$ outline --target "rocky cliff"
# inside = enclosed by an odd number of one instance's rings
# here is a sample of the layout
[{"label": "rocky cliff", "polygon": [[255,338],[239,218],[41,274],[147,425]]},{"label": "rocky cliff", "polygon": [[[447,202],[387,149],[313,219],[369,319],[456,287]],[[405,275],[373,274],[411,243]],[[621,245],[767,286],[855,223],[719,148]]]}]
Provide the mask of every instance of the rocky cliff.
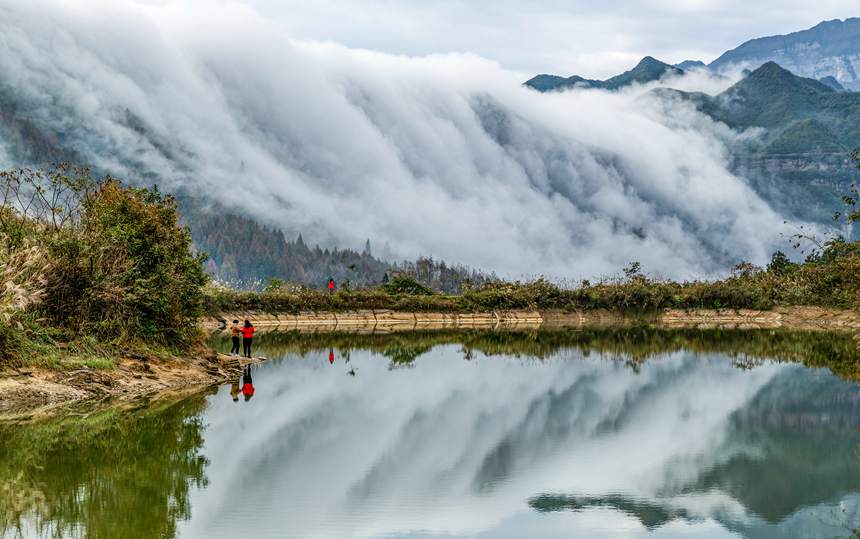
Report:
[{"label": "rocky cliff", "polygon": [[860,90],[860,18],[848,18],[850,19],[825,21],[809,29],[785,35],[770,36],[751,40],[732,50],[726,52],[708,66],[713,69],[719,69],[733,65],[743,65],[753,69],[767,62],[774,62],[800,76],[818,79],[833,76],[843,87],[854,90]]}]

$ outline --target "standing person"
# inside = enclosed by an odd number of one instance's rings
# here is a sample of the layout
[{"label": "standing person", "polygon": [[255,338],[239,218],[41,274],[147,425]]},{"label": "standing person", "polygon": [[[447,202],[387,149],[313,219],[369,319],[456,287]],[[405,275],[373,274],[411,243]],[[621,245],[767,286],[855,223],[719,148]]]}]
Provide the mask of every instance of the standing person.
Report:
[{"label": "standing person", "polygon": [[250,400],[254,395],[255,391],[251,375],[251,365],[247,365],[243,374],[243,383],[241,391],[243,395],[246,402]]},{"label": "standing person", "polygon": [[230,354],[239,354],[240,348],[240,340],[242,333],[238,320],[233,320],[233,323],[230,329],[231,333],[232,345]]},{"label": "standing person", "polygon": [[254,332],[254,327],[247,318],[244,322],[244,326],[241,330],[243,338],[243,349],[245,357],[251,358],[252,343]]},{"label": "standing person", "polygon": [[336,287],[334,279],[330,277],[329,281],[327,286],[330,293],[334,293]]}]

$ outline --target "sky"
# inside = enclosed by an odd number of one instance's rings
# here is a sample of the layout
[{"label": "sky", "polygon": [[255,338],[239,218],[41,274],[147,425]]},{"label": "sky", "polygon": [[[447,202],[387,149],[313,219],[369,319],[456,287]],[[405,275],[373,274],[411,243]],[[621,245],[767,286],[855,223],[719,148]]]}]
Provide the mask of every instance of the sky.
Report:
[{"label": "sky", "polygon": [[[671,63],[689,59],[713,60],[723,52],[753,38],[802,30],[826,20],[860,15],[856,0],[602,0],[360,0],[244,0],[262,14],[283,24],[294,38],[337,42],[352,48],[365,48],[394,54],[423,55],[435,53],[468,52],[499,62],[503,68],[529,74],[543,72],[591,77],[607,77],[628,69],[646,54]],[[187,0],[193,2],[228,3],[234,0]]]}]

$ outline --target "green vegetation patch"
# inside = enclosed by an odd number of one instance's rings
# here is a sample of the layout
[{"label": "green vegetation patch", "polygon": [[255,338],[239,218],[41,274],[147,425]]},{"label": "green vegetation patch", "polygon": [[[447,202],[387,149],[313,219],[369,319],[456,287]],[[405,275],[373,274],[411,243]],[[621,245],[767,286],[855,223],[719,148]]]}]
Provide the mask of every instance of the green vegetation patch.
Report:
[{"label": "green vegetation patch", "polygon": [[61,166],[47,172],[24,169],[0,173],[0,292],[0,366],[30,364],[56,368],[110,368],[119,354],[158,347],[177,351],[187,349],[201,339],[195,323],[202,313],[203,287],[208,280],[202,266],[205,256],[193,253],[189,231],[178,225],[177,207],[172,197],[160,194],[157,189],[127,188],[115,179],[93,180],[86,170]]},{"label": "green vegetation patch", "polygon": [[80,416],[74,415],[32,423],[0,423],[0,533],[12,536],[36,532],[39,536],[134,537],[176,537],[177,522],[191,517],[189,494],[194,488],[205,486],[208,480],[205,474],[207,461],[201,452],[204,426],[200,415],[205,405],[205,394],[181,400],[143,402],[134,410],[108,409]]}]

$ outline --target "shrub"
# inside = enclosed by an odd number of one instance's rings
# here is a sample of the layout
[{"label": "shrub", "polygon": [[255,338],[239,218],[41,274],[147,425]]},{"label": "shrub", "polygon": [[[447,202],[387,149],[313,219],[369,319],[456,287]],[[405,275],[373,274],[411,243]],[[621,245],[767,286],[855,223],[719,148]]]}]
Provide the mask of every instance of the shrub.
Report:
[{"label": "shrub", "polygon": [[428,287],[409,277],[400,275],[390,279],[388,283],[383,284],[380,288],[390,295],[433,295],[433,290]]},{"label": "shrub", "polygon": [[[189,231],[178,225],[176,204],[172,198],[153,190],[124,187],[116,180],[93,181],[85,170],[61,166],[49,172],[20,170],[0,174],[0,263],[0,316],[8,327],[11,319],[32,311],[49,326],[61,329],[68,339],[96,340],[114,345],[139,343],[162,343],[181,347],[191,344],[198,335],[195,322],[202,313],[202,287],[208,281],[202,267],[203,255],[193,254]],[[4,330],[0,353],[9,358],[9,348],[20,348],[20,341],[9,345],[11,336]]]},{"label": "shrub", "polygon": [[766,268],[768,272],[770,272],[776,275],[785,275],[796,269],[798,265],[790,260],[783,252],[778,250],[773,255],[771,261]]},{"label": "shrub", "polygon": [[177,212],[174,200],[153,190],[128,188],[113,180],[106,180],[84,198],[79,226],[62,228],[48,242],[52,269],[48,277],[42,307],[43,314],[56,323],[107,339],[138,339],[149,342],[185,344],[194,332],[197,318],[202,312],[202,287],[208,281],[202,266],[204,255],[193,255],[190,232],[177,224]]}]

